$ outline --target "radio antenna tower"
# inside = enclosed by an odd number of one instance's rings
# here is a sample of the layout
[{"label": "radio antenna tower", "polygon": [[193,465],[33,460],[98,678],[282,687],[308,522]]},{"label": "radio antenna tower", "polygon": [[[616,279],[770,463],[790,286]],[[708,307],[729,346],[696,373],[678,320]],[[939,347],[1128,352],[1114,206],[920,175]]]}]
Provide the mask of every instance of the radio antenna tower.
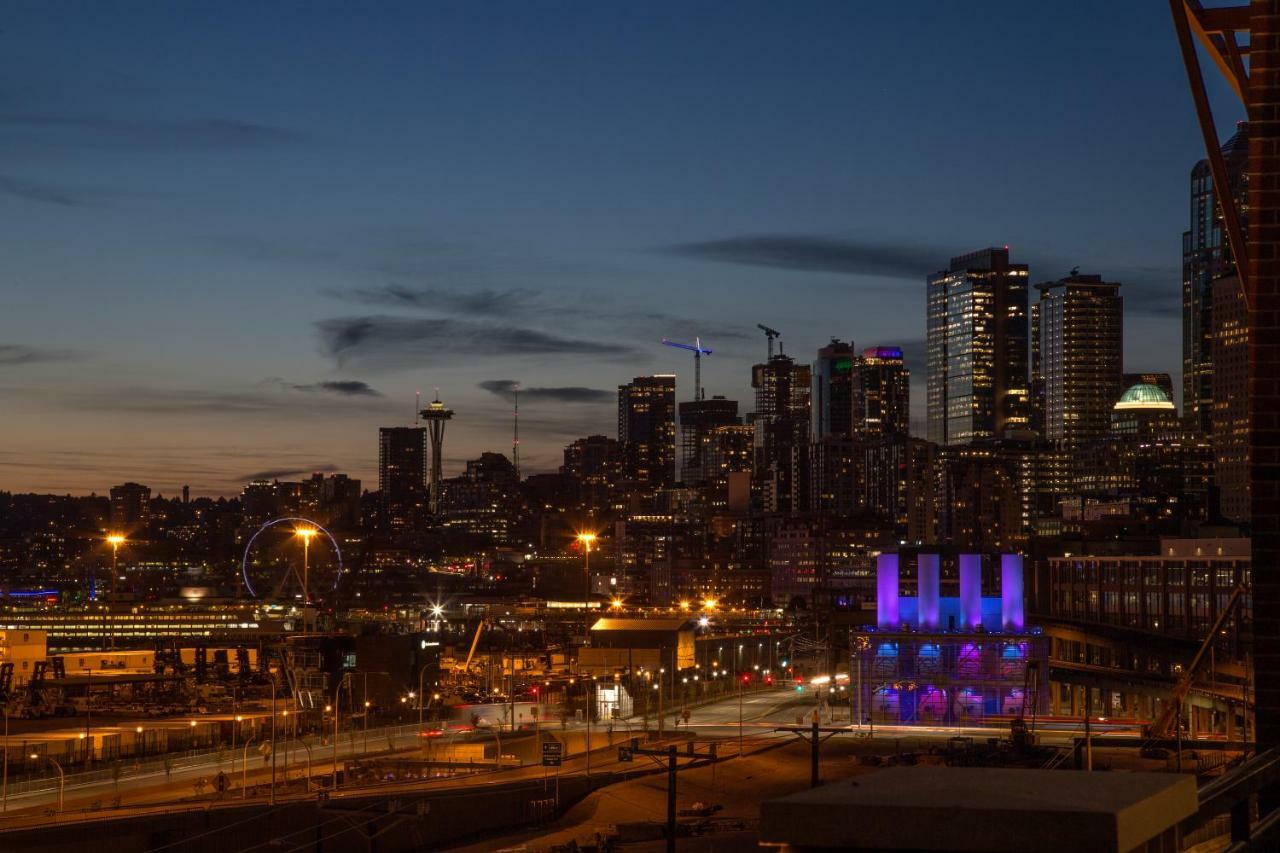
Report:
[{"label": "radio antenna tower", "polygon": [[519,414],[518,399],[519,383],[515,382],[512,386],[513,399],[514,403],[513,414],[513,447],[512,458],[517,484],[520,480],[520,457],[519,452],[520,448],[519,431]]},{"label": "radio antenna tower", "polygon": [[420,424],[421,398],[421,390],[415,392],[415,399],[414,422],[415,427]]}]

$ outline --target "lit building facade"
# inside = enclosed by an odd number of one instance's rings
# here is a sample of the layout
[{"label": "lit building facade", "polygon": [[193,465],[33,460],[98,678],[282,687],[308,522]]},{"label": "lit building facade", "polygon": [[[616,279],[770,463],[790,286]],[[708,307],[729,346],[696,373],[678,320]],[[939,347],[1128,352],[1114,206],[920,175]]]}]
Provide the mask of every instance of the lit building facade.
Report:
[{"label": "lit building facade", "polygon": [[775,355],[769,362],[753,365],[752,382],[755,393],[755,460],[753,468],[754,485],[761,509],[767,512],[787,514],[806,511],[808,502],[808,461],[811,408],[811,370],[809,366],[799,364],[786,355]]},{"label": "lit building facade", "polygon": [[[1212,430],[1214,364],[1213,359],[1214,302],[1213,283],[1219,277],[1231,274],[1236,267],[1226,237],[1219,199],[1215,193],[1208,160],[1201,160],[1191,169],[1190,182],[1189,229],[1183,233],[1183,413],[1192,427],[1207,434]],[[1248,216],[1248,124],[1240,123],[1237,132],[1221,147],[1234,203],[1241,214],[1242,226],[1247,228]]]},{"label": "lit building facade", "polygon": [[1042,434],[1047,440],[1071,447],[1106,434],[1110,429],[1111,410],[1121,390],[1123,351],[1123,303],[1118,283],[1102,281],[1101,276],[1074,274],[1060,280],[1038,284],[1039,298],[1032,306],[1033,360],[1033,381],[1042,418]]},{"label": "lit building facade", "polygon": [[1214,457],[1213,480],[1216,487],[1221,515],[1235,522],[1248,522],[1250,514],[1249,445],[1250,409],[1248,383],[1248,350],[1249,334],[1247,308],[1239,277],[1232,274],[1220,277],[1213,282],[1213,334],[1212,355],[1213,367],[1211,433],[1210,441]]},{"label": "lit building facade", "polygon": [[855,370],[856,381],[853,396],[853,431],[869,438],[894,435],[906,436],[910,430],[910,373],[906,366],[903,349],[893,346],[875,346],[864,350]]},{"label": "lit building facade", "polygon": [[127,532],[146,529],[150,518],[151,489],[144,485],[131,482],[110,488],[111,516],[112,530]]},{"label": "lit building facade", "polygon": [[675,375],[656,375],[636,378],[630,383],[618,387],[618,439],[623,455],[623,474],[626,479],[642,482],[654,488],[669,487],[676,482],[676,406],[675,401],[676,379]]},{"label": "lit building facade", "polygon": [[1030,401],[1028,359],[1027,265],[1010,263],[1008,250],[991,248],[952,258],[949,268],[927,278],[927,399],[928,439],[940,445],[964,444],[988,438],[1004,437],[1007,433],[1030,427]]},{"label": "lit building facade", "polygon": [[812,368],[812,394],[813,440],[820,441],[828,437],[845,438],[853,433],[854,396],[858,364],[853,345],[833,338],[829,344],[819,349]]},{"label": "lit building facade", "polygon": [[706,437],[717,427],[740,424],[737,401],[726,399],[722,396],[714,396],[708,399],[681,402],[678,407],[681,439],[681,480],[685,486],[700,486],[706,478],[708,466],[704,463],[703,454],[707,444]]},{"label": "lit building facade", "polygon": [[[1038,615],[1052,641],[1053,713],[1076,716],[1089,711],[1096,716],[1154,719],[1173,684],[1213,626],[1237,586],[1252,582],[1249,539],[1200,539],[1162,538],[1150,552],[1120,554],[1088,553],[1049,558],[1043,565],[1044,612]],[[1247,593],[1214,645],[1214,665],[1188,697],[1186,721],[1191,732],[1216,731],[1236,738],[1245,727],[1249,704],[1243,680],[1251,633],[1252,597]]]},{"label": "lit building facade", "polygon": [[423,518],[428,503],[427,476],[428,457],[427,442],[427,429],[422,427],[390,427],[379,429],[379,485],[383,525],[393,531],[402,531],[417,525]]},{"label": "lit building facade", "polygon": [[[899,553],[881,553],[876,562],[876,625],[864,626],[856,639],[853,659],[855,702],[862,717],[884,724],[916,725],[980,724],[989,716],[1044,715],[1050,708],[1047,682],[1049,641],[1039,630],[1025,624],[1023,557],[1008,553],[987,557],[977,553],[961,553],[958,558],[958,597],[942,596],[940,554],[920,553],[915,560],[915,596],[902,596],[906,568]],[[999,588],[984,596],[983,574],[999,577]]]}]

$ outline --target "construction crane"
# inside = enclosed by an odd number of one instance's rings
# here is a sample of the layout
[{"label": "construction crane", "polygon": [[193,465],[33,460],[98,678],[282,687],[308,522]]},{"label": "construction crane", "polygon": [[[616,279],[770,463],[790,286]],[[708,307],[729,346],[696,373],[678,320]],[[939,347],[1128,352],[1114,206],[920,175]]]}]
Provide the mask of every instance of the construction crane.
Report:
[{"label": "construction crane", "polygon": [[1157,718],[1147,728],[1145,734],[1150,739],[1160,740],[1170,738],[1174,733],[1175,723],[1180,715],[1182,704],[1190,691],[1203,662],[1208,658],[1208,654],[1223,627],[1241,601],[1246,592],[1245,584],[1240,584],[1233,591],[1205,639],[1175,685]]},{"label": "construction crane", "polygon": [[700,338],[695,337],[695,343],[691,345],[672,341],[666,338],[661,339],[664,345],[693,352],[695,361],[695,392],[694,401],[703,401],[704,396],[700,378],[700,361],[702,356],[712,354],[712,350],[701,345]]},{"label": "construction crane", "polygon": [[774,341],[782,334],[777,330],[771,328],[762,324],[757,324],[757,327],[764,332],[767,338],[768,358],[772,359],[773,355]]},{"label": "construction crane", "polygon": [[481,618],[476,628],[465,663],[460,667],[455,666],[457,676],[460,678],[465,676],[469,671],[477,649],[480,638],[487,624],[487,618]]}]

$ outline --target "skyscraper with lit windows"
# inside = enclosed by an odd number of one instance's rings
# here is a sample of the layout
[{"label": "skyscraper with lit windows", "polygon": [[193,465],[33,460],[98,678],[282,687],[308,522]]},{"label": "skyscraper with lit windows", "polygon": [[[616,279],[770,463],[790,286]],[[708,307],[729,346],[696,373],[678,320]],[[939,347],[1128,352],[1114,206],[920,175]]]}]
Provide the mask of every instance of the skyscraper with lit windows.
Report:
[{"label": "skyscraper with lit windows", "polygon": [[423,518],[427,505],[427,474],[428,456],[426,427],[387,427],[379,430],[379,485],[383,525],[395,531],[411,528]]},{"label": "skyscraper with lit windows", "polygon": [[[1220,203],[1215,193],[1208,160],[1204,158],[1194,166],[1190,175],[1189,229],[1183,233],[1183,416],[1193,428],[1208,435],[1213,429],[1214,391],[1213,335],[1214,281],[1235,271],[1235,263],[1226,237]],[[1248,199],[1248,178],[1247,171],[1249,128],[1247,123],[1240,122],[1236,132],[1221,148],[1233,197],[1231,201],[1242,214],[1242,225],[1247,227]]]},{"label": "skyscraper with lit windows", "polygon": [[966,444],[989,438],[1000,438],[1030,426],[1030,401],[1028,359],[1027,265],[1010,263],[1008,249],[990,248],[952,258],[948,269],[930,276],[927,281],[927,415],[929,440],[942,445]]},{"label": "skyscraper with lit windows", "polygon": [[1123,349],[1122,297],[1119,283],[1103,281],[1101,276],[1074,273],[1059,280],[1038,284],[1039,297],[1032,306],[1033,354],[1033,385],[1037,391],[1044,438],[1068,448],[1108,434],[1113,406],[1121,392]]},{"label": "skyscraper with lit windows", "polygon": [[627,479],[645,482],[654,488],[669,487],[676,482],[676,430],[675,375],[636,376],[633,382],[618,387],[618,439],[623,455],[623,474]]}]

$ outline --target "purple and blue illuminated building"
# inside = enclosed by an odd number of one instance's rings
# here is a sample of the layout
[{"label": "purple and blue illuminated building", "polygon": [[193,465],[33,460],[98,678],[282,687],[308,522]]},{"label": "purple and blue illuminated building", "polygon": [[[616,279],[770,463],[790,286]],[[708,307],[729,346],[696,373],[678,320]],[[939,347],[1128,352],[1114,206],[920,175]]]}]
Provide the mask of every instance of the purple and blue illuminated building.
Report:
[{"label": "purple and blue illuminated building", "polygon": [[[933,725],[978,724],[991,718],[1047,713],[1048,638],[1025,624],[1022,555],[959,554],[945,581],[957,594],[943,595],[943,561],[939,553],[918,553],[913,567],[900,564],[901,554],[888,553],[878,556],[876,576],[877,599],[876,624],[862,629],[853,663],[861,713],[879,723]],[[914,595],[902,595],[907,574],[914,577]],[[984,590],[984,577],[993,588],[998,579],[999,589]]]}]

